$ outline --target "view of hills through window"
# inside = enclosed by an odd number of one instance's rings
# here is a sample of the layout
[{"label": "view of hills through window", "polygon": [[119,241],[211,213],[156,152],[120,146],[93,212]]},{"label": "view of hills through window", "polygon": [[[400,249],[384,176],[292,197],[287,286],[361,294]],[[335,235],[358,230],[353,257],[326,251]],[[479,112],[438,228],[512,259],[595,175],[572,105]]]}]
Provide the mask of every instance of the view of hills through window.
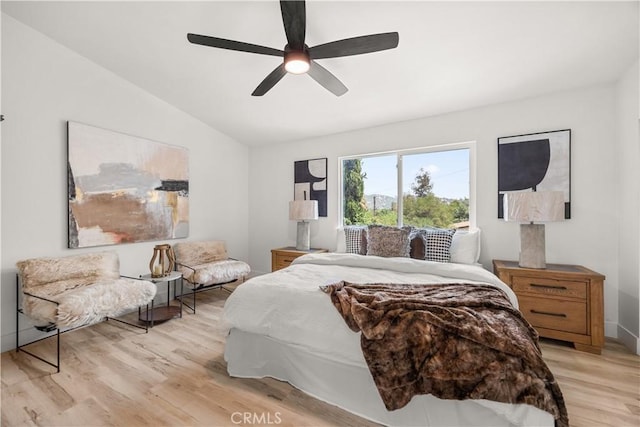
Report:
[{"label": "view of hills through window", "polygon": [[[342,196],[345,225],[358,224],[409,225],[420,227],[433,226],[431,227],[464,228],[469,227],[469,190],[470,186],[469,165],[469,148],[439,151],[413,152],[409,154],[395,153],[342,160],[343,170]],[[401,185],[401,199],[399,204],[399,181]],[[402,162],[402,168],[398,167],[398,162]],[[397,221],[400,214],[401,221]]]}]

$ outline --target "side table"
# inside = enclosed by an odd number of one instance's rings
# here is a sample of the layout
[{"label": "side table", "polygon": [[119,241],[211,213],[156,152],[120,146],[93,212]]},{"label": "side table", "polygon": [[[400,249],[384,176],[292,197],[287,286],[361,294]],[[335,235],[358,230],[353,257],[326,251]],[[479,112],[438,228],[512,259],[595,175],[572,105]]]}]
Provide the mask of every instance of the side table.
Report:
[{"label": "side table", "polygon": [[[167,275],[162,277],[153,277],[149,274],[141,275],[140,278],[144,280],[150,281],[156,284],[166,282],[167,286],[167,304],[154,307],[154,300],[151,301],[151,310],[147,306],[147,310],[143,312],[139,312],[139,320],[148,323],[150,327],[153,327],[155,322],[165,321],[177,317],[182,318],[182,306],[183,284],[183,277],[181,272],[173,271]],[[172,305],[171,302],[170,286],[173,282],[173,299],[179,299],[179,305]],[[178,298],[177,295],[176,289],[178,280],[180,283],[180,292]]]},{"label": "side table", "polygon": [[493,260],[494,273],[514,291],[518,298],[521,312],[542,337],[572,342],[575,348],[579,350],[599,354],[604,344],[604,282],[605,276],[580,265],[550,264],[544,269],[535,269],[520,267],[517,261]]}]

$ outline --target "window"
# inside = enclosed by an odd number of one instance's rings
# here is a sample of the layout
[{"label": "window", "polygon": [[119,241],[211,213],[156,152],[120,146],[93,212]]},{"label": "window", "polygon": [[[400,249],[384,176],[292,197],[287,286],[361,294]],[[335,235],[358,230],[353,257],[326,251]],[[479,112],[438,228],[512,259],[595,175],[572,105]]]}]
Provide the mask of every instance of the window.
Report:
[{"label": "window", "polygon": [[475,143],[471,142],[410,150],[345,157],[340,158],[340,205],[342,225],[369,224],[378,224],[398,226],[408,225],[419,227],[468,228],[475,220],[475,206],[474,202],[475,184],[474,176],[475,166]]}]

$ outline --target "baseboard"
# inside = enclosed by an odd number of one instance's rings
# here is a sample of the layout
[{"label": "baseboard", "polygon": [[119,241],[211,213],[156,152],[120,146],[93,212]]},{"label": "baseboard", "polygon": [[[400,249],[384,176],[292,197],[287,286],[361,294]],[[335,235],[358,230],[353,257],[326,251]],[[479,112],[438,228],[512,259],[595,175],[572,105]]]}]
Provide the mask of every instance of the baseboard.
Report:
[{"label": "baseboard", "polygon": [[618,324],[617,329],[617,338],[623,345],[636,354],[640,355],[640,338],[636,336],[632,333],[622,326]]},{"label": "baseboard", "polygon": [[616,322],[609,321],[605,321],[604,326],[604,333],[605,337],[618,338],[618,323]]}]

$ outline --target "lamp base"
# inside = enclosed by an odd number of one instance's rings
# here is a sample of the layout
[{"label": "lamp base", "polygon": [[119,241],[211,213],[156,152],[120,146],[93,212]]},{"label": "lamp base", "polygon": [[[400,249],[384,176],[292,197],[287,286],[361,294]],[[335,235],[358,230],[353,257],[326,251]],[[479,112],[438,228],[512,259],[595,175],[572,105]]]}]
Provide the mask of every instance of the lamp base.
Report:
[{"label": "lamp base", "polygon": [[541,269],[546,268],[545,249],[545,224],[520,224],[520,231],[521,243],[519,267]]},{"label": "lamp base", "polygon": [[297,231],[296,250],[310,250],[310,223],[305,221],[301,221],[297,223]]}]

